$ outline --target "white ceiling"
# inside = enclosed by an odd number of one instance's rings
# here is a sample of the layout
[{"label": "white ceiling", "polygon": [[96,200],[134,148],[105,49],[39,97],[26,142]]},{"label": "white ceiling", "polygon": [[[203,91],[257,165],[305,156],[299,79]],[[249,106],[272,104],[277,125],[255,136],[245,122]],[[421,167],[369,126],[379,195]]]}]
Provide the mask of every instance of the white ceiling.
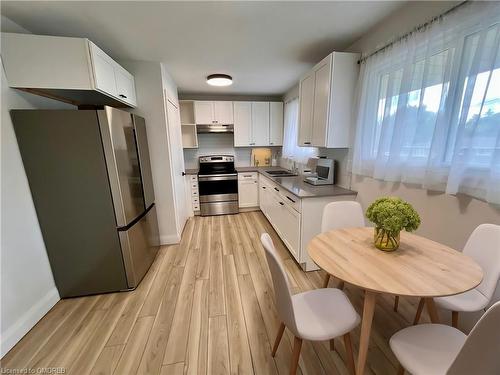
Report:
[{"label": "white ceiling", "polygon": [[[277,95],[282,94],[296,83],[302,74],[331,51],[346,48],[379,22],[401,6],[405,1],[267,2],[149,2],[141,1],[129,2],[115,1],[99,2],[1,1],[1,13],[35,34],[88,37],[116,59],[158,61],[165,62],[181,93]],[[213,73],[225,73],[234,76],[234,85],[223,88],[212,88],[205,83],[205,76]]]}]

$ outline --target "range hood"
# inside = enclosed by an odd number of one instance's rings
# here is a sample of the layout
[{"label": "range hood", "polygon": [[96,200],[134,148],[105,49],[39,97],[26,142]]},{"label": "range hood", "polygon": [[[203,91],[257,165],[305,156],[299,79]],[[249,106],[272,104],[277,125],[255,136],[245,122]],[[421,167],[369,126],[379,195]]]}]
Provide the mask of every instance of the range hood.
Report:
[{"label": "range hood", "polygon": [[219,124],[198,124],[200,125],[196,125],[197,131],[197,133],[234,133],[234,125],[232,124],[225,125]]}]

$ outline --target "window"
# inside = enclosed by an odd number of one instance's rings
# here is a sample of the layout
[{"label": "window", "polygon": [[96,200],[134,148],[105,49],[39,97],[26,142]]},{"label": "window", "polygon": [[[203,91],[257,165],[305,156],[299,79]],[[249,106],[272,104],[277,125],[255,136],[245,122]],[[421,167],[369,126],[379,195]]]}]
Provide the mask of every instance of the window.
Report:
[{"label": "window", "polygon": [[465,193],[500,205],[500,3],[474,3],[465,5],[423,31],[414,34],[385,51],[375,55],[363,64],[360,77],[361,91],[357,122],[357,133],[352,172],[388,181],[400,181],[420,184],[426,188],[443,190],[451,194]]},{"label": "window", "polygon": [[300,163],[306,163],[310,157],[314,157],[319,153],[316,147],[298,147],[298,118],[299,102],[298,98],[295,98],[285,103],[284,114],[284,138],[282,156]]}]

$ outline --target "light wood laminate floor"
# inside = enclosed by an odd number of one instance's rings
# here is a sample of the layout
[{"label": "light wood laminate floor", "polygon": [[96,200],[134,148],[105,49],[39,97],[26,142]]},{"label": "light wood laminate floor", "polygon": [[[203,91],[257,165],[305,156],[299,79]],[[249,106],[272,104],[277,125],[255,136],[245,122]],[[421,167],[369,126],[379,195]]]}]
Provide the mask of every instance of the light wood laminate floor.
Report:
[{"label": "light wood laminate floor", "polygon": [[[153,265],[139,286],[135,291],[61,300],[1,361],[2,368],[21,369],[28,368],[63,367],[66,374],[84,375],[89,374],[162,374],[288,374],[293,337],[287,329],[275,358],[271,357],[271,347],[279,326],[271,281],[259,235],[265,231],[271,234],[287,270],[294,293],[321,287],[323,271],[305,273],[300,269],[261,212],[249,212],[231,216],[203,217],[191,218],[186,225],[180,244],[162,247]],[[368,356],[367,374],[395,374],[397,362],[388,345],[388,340],[393,333],[412,323],[418,301],[401,297],[398,314],[392,311],[393,297],[381,296],[376,309]],[[335,342],[335,351],[330,351],[328,342],[304,342],[298,374],[346,374],[344,342],[340,339]],[[346,292],[360,314],[362,310],[362,292],[351,286],[346,286]],[[359,339],[359,326],[352,335],[356,350]]]}]

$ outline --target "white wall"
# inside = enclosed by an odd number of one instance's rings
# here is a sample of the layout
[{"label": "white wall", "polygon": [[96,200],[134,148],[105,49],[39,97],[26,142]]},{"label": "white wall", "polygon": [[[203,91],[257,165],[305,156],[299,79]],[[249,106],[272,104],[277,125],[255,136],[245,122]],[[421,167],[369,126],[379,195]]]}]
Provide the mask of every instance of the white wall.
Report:
[{"label": "white wall", "polygon": [[[469,234],[481,223],[489,223],[500,224],[500,209],[484,202],[464,195],[453,196],[442,193],[431,192],[414,185],[379,181],[368,177],[350,176],[351,154],[344,150],[329,150],[330,153],[341,160],[341,173],[344,182],[349,181],[352,189],[358,191],[358,199],[365,209],[375,198],[385,195],[394,195],[399,196],[413,204],[422,217],[422,224],[417,233],[462,251]],[[403,34],[419,24],[445,11],[457,2],[409,2],[406,6],[385,20],[348,48],[348,51],[368,53],[384,45],[396,36]],[[462,314],[460,326],[467,330],[474,324],[480,314]],[[497,288],[495,300],[500,300],[500,287]],[[446,319],[450,318],[449,314],[445,314]]]},{"label": "white wall", "polygon": [[[179,240],[176,227],[175,217],[172,213],[174,205],[174,195],[170,167],[170,160],[165,106],[163,98],[164,77],[161,64],[157,62],[135,61],[121,61],[120,63],[134,76],[135,80],[137,99],[137,108],[131,111],[145,118],[155,194],[155,203],[157,207],[157,212],[161,244],[175,243]],[[172,95],[177,96],[176,86],[171,82],[166,82]]]},{"label": "white wall", "polygon": [[[1,341],[0,356],[2,356],[15,345],[60,298],[54,282],[41,232],[9,113],[9,109],[60,108],[74,108],[69,105],[8,88],[2,65],[1,92],[1,321]],[[27,31],[2,16],[2,30],[6,31],[26,33]]]}]

